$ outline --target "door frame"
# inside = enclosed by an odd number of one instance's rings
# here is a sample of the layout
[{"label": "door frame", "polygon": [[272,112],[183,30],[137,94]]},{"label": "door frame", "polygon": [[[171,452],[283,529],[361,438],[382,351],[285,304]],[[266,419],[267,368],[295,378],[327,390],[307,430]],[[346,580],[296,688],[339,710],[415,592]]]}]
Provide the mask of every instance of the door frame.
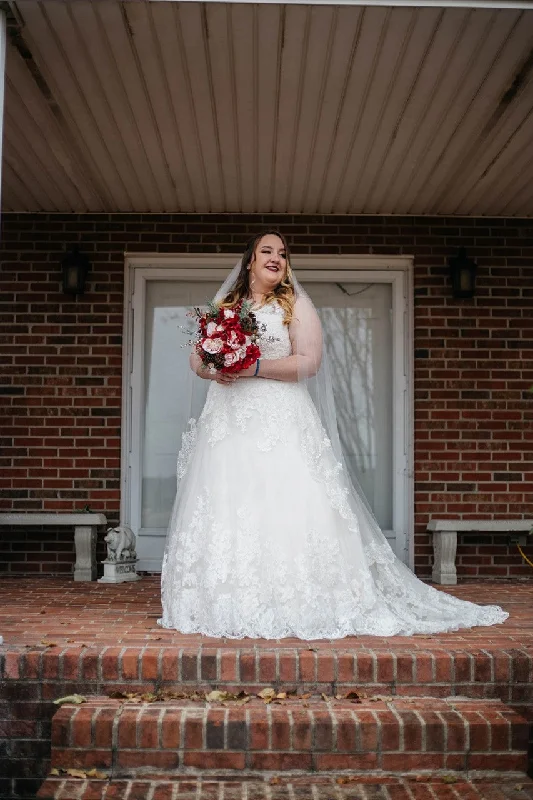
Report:
[{"label": "door frame", "polygon": [[[393,527],[398,538],[396,545],[396,554],[412,568],[414,563],[414,467],[413,358],[414,336],[413,309],[413,256],[349,255],[294,255],[291,262],[301,282],[347,282],[355,279],[375,283],[390,283],[392,288],[393,360]],[[186,281],[222,281],[241,256],[222,254],[195,254],[125,253],[124,329],[121,440],[121,523],[134,526],[138,515],[132,515],[132,497],[140,498],[139,468],[132,463],[135,452],[142,457],[141,403],[136,400],[142,396],[144,356],[144,325],[134,325],[135,317],[143,319],[146,280],[167,280],[169,276]],[[149,566],[140,564],[138,569],[150,571]]]}]

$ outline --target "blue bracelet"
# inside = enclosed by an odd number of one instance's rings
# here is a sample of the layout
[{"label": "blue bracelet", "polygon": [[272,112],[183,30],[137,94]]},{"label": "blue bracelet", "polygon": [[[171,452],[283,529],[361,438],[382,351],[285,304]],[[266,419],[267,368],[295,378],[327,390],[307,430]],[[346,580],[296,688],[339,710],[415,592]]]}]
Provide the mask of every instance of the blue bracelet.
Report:
[{"label": "blue bracelet", "polygon": [[254,377],[258,375],[260,364],[260,359],[257,359],[256,364],[256,368],[254,373]]}]

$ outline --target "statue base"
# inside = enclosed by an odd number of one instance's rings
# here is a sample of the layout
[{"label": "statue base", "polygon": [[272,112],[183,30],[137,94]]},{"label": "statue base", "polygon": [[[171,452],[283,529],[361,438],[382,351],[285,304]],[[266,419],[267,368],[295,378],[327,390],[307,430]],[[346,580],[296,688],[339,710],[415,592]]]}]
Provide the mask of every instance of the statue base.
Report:
[{"label": "statue base", "polygon": [[124,582],[138,581],[142,578],[136,572],[137,559],[132,560],[114,561],[106,560],[102,562],[104,566],[104,576],[97,580],[100,583],[105,583],[116,584]]}]

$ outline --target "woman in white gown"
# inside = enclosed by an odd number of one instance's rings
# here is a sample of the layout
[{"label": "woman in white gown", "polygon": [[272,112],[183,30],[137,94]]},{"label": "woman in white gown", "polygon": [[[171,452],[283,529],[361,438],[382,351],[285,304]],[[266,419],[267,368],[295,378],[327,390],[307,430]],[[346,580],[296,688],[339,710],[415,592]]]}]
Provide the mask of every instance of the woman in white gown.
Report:
[{"label": "woman in white gown", "polygon": [[394,554],[365,501],[351,483],[339,453],[326,432],[306,382],[318,371],[322,358],[322,333],[318,314],[291,272],[287,243],[279,232],[268,232],[255,237],[217,296],[229,308],[244,297],[251,300],[259,323],[265,326],[259,362],[235,376],[208,373],[196,354],[191,355],[191,368],[198,376],[212,381],[199,422],[192,421],[178,458],[178,488],[170,523],[162,571],[162,626],[186,633],[198,632],[216,637],[332,639],[361,634],[388,635],[438,632],[503,622],[508,615],[497,606],[481,606],[454,598],[421,582]]}]

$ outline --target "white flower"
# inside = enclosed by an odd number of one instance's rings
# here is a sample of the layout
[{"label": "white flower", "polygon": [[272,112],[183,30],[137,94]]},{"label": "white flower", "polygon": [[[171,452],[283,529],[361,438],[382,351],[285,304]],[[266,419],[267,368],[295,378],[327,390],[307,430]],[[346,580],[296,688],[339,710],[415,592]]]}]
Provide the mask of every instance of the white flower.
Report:
[{"label": "white flower", "polygon": [[234,352],[233,353],[229,353],[225,354],[224,358],[225,366],[227,367],[232,365],[236,363],[239,359],[238,354]]},{"label": "white flower", "polygon": [[217,326],[215,322],[209,322],[206,329],[207,335],[211,337],[217,329]]},{"label": "white flower", "polygon": [[224,345],[222,339],[219,338],[215,339],[206,339],[202,344],[202,348],[207,352],[211,354],[215,354],[221,351]]},{"label": "white flower", "polygon": [[235,313],[230,309],[224,309],[224,315],[226,319],[231,319],[235,317]]}]

